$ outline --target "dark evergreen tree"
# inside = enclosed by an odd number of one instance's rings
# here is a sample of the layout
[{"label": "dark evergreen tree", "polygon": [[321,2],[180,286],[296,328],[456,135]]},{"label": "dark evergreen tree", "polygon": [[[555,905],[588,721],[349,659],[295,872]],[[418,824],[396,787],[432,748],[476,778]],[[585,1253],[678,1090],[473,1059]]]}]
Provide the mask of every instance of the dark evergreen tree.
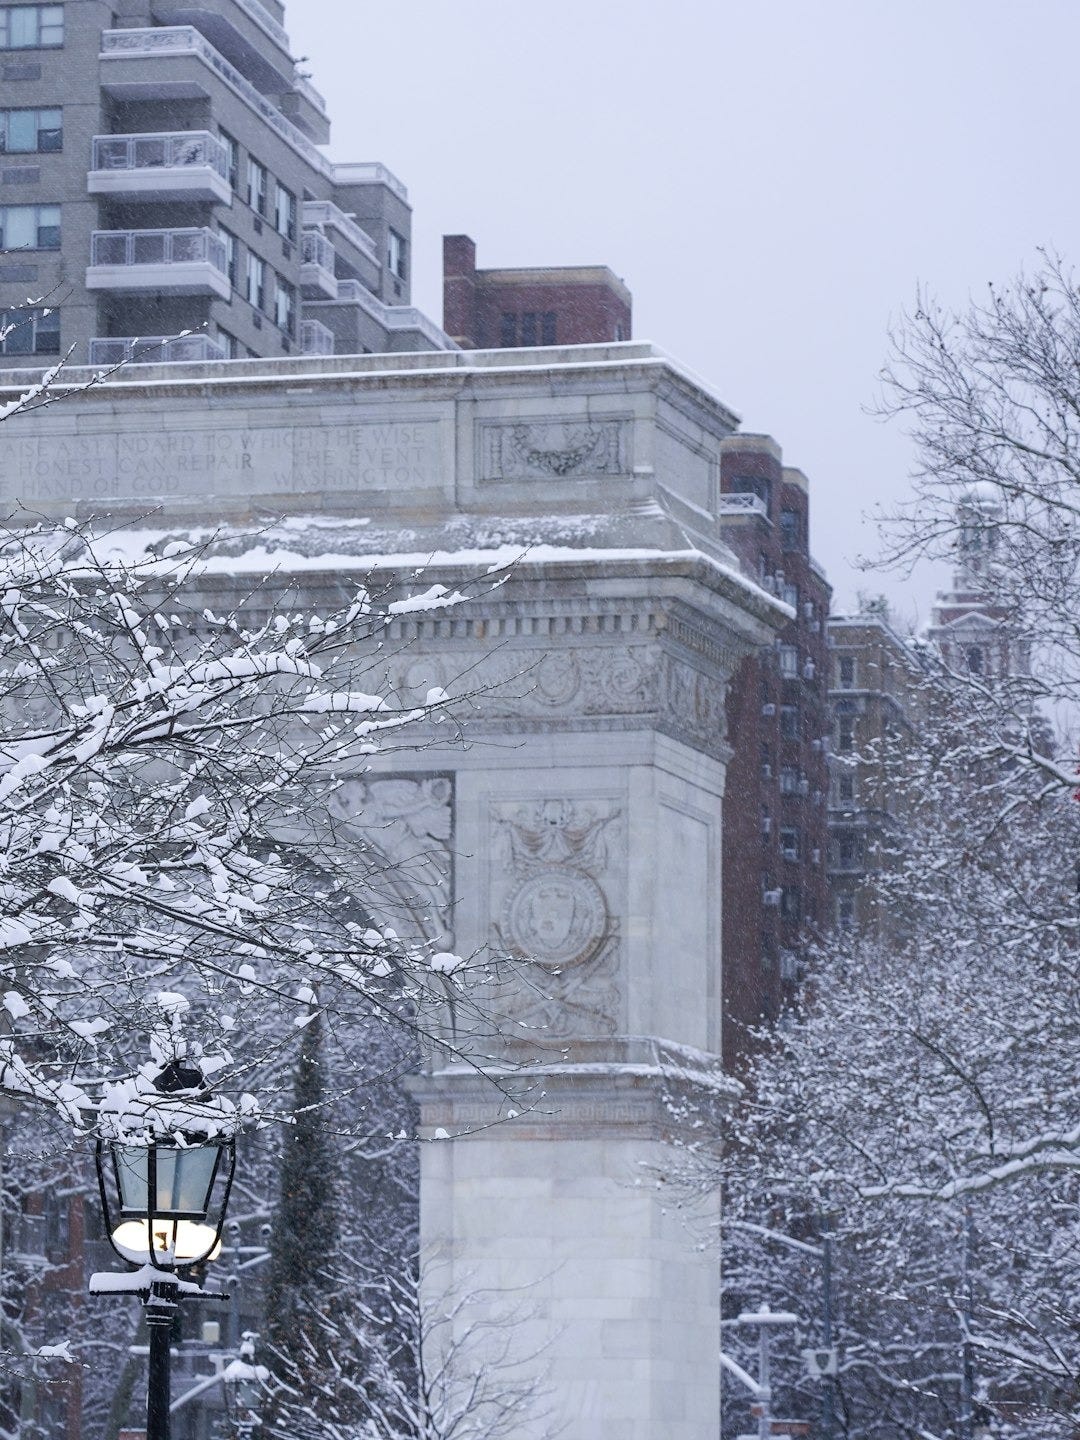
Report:
[{"label": "dark evergreen tree", "polygon": [[336,1161],[323,1052],[323,1018],[316,1010],[306,1025],[295,1070],[292,1118],[282,1147],[280,1167],[280,1196],[274,1219],[266,1291],[266,1326],[268,1343],[285,1357],[300,1353],[302,1339],[312,1336],[333,1286],[327,1266],[337,1249]]}]

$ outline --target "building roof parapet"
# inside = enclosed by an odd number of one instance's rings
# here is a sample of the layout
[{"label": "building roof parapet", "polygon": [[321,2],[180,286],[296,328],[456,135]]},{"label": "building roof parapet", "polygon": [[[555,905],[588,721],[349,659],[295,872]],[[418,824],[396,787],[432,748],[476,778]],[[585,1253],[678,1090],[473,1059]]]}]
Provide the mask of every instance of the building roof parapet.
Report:
[{"label": "building roof parapet", "polygon": [[[390,378],[426,381],[442,372],[457,382],[466,375],[518,378],[528,381],[547,376],[611,379],[631,371],[669,382],[688,392],[724,426],[737,425],[738,418],[704,381],[657,346],[645,340],[559,347],[462,351],[458,349],[319,357],[262,357],[232,360],[212,366],[181,364],[140,368],[138,384],[195,389],[209,382],[224,388],[240,385],[354,382],[368,378],[381,386]],[[45,367],[0,370],[0,394],[40,381]],[[53,384],[58,393],[68,384],[74,388],[84,385],[91,372],[81,367],[70,367]],[[130,382],[123,368],[101,385],[120,388]],[[341,281],[341,288],[357,286],[367,300],[383,305],[357,282]],[[304,309],[317,309],[320,302],[309,302]],[[412,307],[382,307],[386,310],[406,310]]]},{"label": "building roof parapet", "polygon": [[565,266],[517,267],[477,270],[477,281],[483,283],[509,286],[548,285],[601,285],[614,291],[627,306],[632,305],[632,296],[624,281],[605,265],[590,266]]},{"label": "building roof parapet", "polygon": [[839,638],[839,632],[846,628],[877,629],[880,633],[883,640],[889,642],[908,659],[913,669],[921,669],[911,642],[897,633],[886,618],[880,615],[868,612],[849,615],[838,613],[829,614],[826,627],[837,644],[854,643],[846,642]]},{"label": "building roof parapet", "polygon": [[739,432],[724,440],[724,449],[728,451],[764,454],[778,461],[782,459],[782,448],[771,435],[760,433]]},{"label": "building roof parapet", "polygon": [[384,185],[404,202],[408,204],[408,191],[404,183],[381,162],[347,162],[331,164],[331,177],[334,184],[343,186],[365,184],[375,184]]}]

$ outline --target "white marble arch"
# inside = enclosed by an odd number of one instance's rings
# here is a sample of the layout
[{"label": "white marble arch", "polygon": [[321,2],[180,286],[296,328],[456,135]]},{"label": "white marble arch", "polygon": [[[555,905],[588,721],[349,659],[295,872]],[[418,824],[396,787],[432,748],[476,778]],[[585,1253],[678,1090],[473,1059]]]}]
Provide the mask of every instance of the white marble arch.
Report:
[{"label": "white marble arch", "polygon": [[[721,1108],[726,1091],[719,1069],[721,969],[720,840],[726,760],[739,737],[724,735],[724,688],[742,656],[770,641],[788,613],[742,572],[724,539],[719,496],[720,445],[737,418],[696,379],[646,343],[560,349],[133,367],[66,401],[20,417],[0,448],[0,499],[13,513],[128,517],[162,535],[218,525],[216,570],[201,581],[211,604],[268,569],[310,606],[328,603],[370,569],[403,590],[436,582],[451,588],[517,556],[508,579],[466,607],[398,618],[385,630],[387,681],[404,696],[426,684],[471,687],[464,744],[444,745],[434,729],[420,754],[379,757],[341,788],[339,823],[356,824],[387,859],[385,900],[411,915],[417,934],[466,954],[488,947],[533,960],[533,981],[492,995],[512,1040],[491,1048],[480,1069],[528,1066],[529,1100],[513,1108],[476,1068],[433,1057],[414,1087],[422,1118],[422,1242],[458,1286],[529,1295],[522,1349],[544,1353],[550,1401],[514,1440],[708,1440],[718,1434],[719,1282],[715,1257],[696,1247],[653,1177],[671,1155],[685,1101]],[[0,404],[17,393],[27,377],[0,375]]]}]

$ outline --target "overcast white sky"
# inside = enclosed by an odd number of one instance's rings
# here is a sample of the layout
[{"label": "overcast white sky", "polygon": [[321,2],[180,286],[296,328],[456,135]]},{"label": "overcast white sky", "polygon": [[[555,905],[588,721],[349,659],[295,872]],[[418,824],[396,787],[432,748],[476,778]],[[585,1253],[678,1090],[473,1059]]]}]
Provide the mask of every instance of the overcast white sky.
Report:
[{"label": "overcast white sky", "polygon": [[834,581],[836,609],[852,601],[856,587],[887,590],[900,608],[926,618],[933,581],[859,576],[851,561],[875,542],[862,512],[903,495],[911,456],[901,433],[865,415],[886,350],[886,328],[923,282],[952,304],[1032,262],[1038,244],[1075,254],[1080,208],[1075,139],[1080,3],[1063,0],[628,0],[285,0],[292,43],[330,104],[335,160],[383,160],[407,183],[414,208],[414,301],[441,321],[441,234],[466,231],[478,242],[480,266],[608,263],[634,292],[634,338],[653,340],[697,372],[743,417],[744,429],[771,432],[812,482],[812,547]]}]

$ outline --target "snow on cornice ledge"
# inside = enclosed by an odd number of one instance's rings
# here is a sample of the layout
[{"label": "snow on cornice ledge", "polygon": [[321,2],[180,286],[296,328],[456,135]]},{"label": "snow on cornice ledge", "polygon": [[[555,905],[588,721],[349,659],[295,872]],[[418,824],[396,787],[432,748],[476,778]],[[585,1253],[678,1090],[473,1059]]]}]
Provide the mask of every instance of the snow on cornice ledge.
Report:
[{"label": "snow on cornice ledge", "polygon": [[[181,391],[201,388],[210,383],[219,388],[324,385],[444,380],[458,382],[468,378],[533,378],[581,371],[598,375],[630,370],[665,372],[679,384],[696,392],[732,429],[740,425],[740,416],[720,400],[710,384],[651,341],[628,341],[609,344],[465,351],[429,351],[385,354],[306,357],[299,356],[156,365],[128,364],[97,381],[85,394],[92,396],[128,389]],[[40,380],[42,370],[0,370],[0,397]],[[54,383],[55,392],[83,388],[98,372],[90,367],[68,367]]]}]

